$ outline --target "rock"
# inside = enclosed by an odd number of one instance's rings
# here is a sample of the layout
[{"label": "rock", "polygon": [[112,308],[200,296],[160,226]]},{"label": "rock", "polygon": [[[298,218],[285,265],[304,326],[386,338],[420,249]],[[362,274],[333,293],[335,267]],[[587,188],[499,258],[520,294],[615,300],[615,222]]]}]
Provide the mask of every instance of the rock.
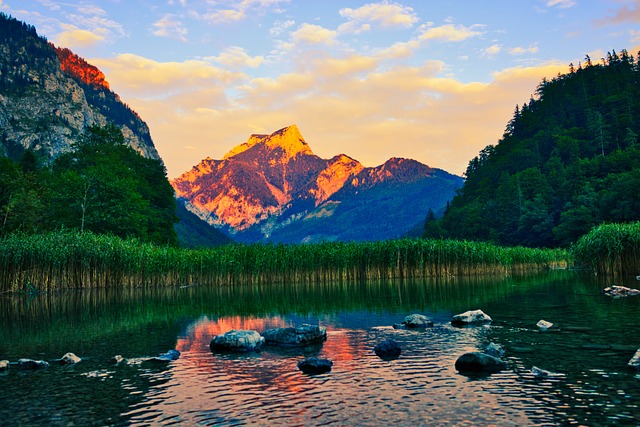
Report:
[{"label": "rock", "polygon": [[333,363],[330,359],[324,359],[316,357],[311,357],[305,359],[298,362],[297,366],[303,373],[311,375],[318,374],[326,373],[331,371]]},{"label": "rock", "polygon": [[456,370],[463,373],[494,373],[506,369],[506,364],[500,359],[485,353],[477,352],[469,352],[471,353],[466,353],[459,357],[455,363]]},{"label": "rock", "polygon": [[396,329],[418,329],[422,328],[433,327],[434,325],[433,323],[428,317],[421,314],[412,314],[405,317],[403,322],[399,324],[395,324],[392,326]]},{"label": "rock", "polygon": [[495,357],[498,358],[502,357],[505,353],[505,352],[504,348],[500,345],[492,342],[485,348],[484,353]]},{"label": "rock", "polygon": [[173,349],[165,353],[161,354],[161,355],[149,358],[148,361],[159,362],[168,362],[177,360],[179,359],[181,353],[177,350]]},{"label": "rock", "polygon": [[45,361],[41,360],[36,360],[30,359],[22,358],[18,360],[18,368],[23,369],[38,369],[45,368],[49,367],[49,363]]},{"label": "rock", "polygon": [[8,360],[0,360],[0,372],[5,371],[9,369],[10,363]]},{"label": "rock", "polygon": [[276,345],[288,347],[293,347],[297,346],[301,347],[322,342],[325,341],[327,336],[325,327],[306,324],[296,327],[279,328],[266,330],[261,334],[265,341],[265,344],[272,345]]},{"label": "rock", "polygon": [[536,325],[541,331],[545,331],[553,327],[555,325],[552,323],[544,320],[540,320]]},{"label": "rock", "polygon": [[545,378],[557,375],[549,371],[533,366],[531,369],[532,374],[537,378]]},{"label": "rock", "polygon": [[640,290],[621,286],[612,285],[612,286],[605,288],[602,292],[606,295],[610,296],[614,298],[624,297],[631,296],[636,296],[640,295]]},{"label": "rock", "polygon": [[469,311],[453,316],[451,324],[455,326],[463,326],[475,324],[482,324],[491,323],[492,321],[491,317],[490,317],[481,310],[475,310],[473,311]]},{"label": "rock", "polygon": [[232,330],[213,338],[210,343],[210,348],[212,352],[219,351],[225,352],[229,351],[234,352],[243,352],[260,351],[266,339],[260,335],[257,331],[251,330]]},{"label": "rock", "polygon": [[110,360],[111,363],[118,364],[125,361],[125,359],[120,355],[114,355]]},{"label": "rock", "polygon": [[634,355],[628,363],[628,367],[638,370],[640,370],[640,349],[638,349]]},{"label": "rock", "polygon": [[401,348],[398,343],[391,339],[388,339],[376,345],[373,349],[377,356],[384,360],[392,360],[396,359],[400,356],[401,352]]},{"label": "rock", "polygon": [[75,364],[81,361],[81,358],[80,358],[73,353],[69,352],[70,353],[67,353],[59,359],[59,363],[64,364]]}]

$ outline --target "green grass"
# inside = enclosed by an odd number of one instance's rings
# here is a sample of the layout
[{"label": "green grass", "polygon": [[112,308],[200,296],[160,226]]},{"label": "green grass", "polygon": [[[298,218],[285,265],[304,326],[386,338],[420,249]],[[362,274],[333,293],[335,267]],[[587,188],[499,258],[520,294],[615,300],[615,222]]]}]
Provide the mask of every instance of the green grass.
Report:
[{"label": "green grass", "polygon": [[0,238],[0,291],[27,292],[73,288],[120,288],[145,286],[261,284],[278,283],[314,283],[332,281],[430,277],[441,277],[523,273],[568,265],[569,253],[564,250],[535,249],[519,247],[499,247],[491,244],[465,241],[408,239],[375,242],[325,243],[302,245],[229,245],[204,249],[183,249],[171,247],[160,247],[134,240],[88,233],[57,232],[41,235],[14,234]]},{"label": "green grass", "polygon": [[608,276],[625,276],[640,275],[640,222],[623,224],[606,224],[595,227],[587,234],[580,238],[573,248],[573,253],[577,263],[586,267],[591,268],[599,275]]}]

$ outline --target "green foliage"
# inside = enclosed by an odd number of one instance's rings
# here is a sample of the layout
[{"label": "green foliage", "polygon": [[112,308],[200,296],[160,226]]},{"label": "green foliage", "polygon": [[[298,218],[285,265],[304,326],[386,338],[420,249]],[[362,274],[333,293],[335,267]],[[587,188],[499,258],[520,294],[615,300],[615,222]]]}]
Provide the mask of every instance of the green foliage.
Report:
[{"label": "green foliage", "polygon": [[30,151],[25,152],[19,166],[4,158],[0,163],[0,213],[2,217],[0,233],[4,234],[16,231],[32,232],[63,229],[74,229],[124,237],[135,237],[148,242],[173,245],[178,242],[172,225],[177,221],[173,191],[167,179],[163,165],[157,160],[145,158],[124,144],[124,139],[120,130],[112,125],[103,128],[95,127],[87,129],[85,136],[76,146],[74,150],[57,158],[50,169],[38,167],[36,159]]},{"label": "green foliage", "polygon": [[40,290],[93,287],[125,287],[171,285],[215,285],[289,283],[320,283],[330,281],[431,277],[472,276],[476,275],[525,273],[568,264],[569,256],[565,250],[536,249],[519,247],[499,247],[491,244],[465,241],[408,239],[374,242],[326,243],[302,245],[225,245],[212,248],[194,250],[148,244],[136,239],[123,239],[113,236],[74,232],[56,232],[39,235],[12,234],[0,239],[0,291],[21,291],[27,282],[33,284]]},{"label": "green foliage", "polygon": [[596,225],[605,222],[627,222],[640,220],[640,147],[637,142],[640,131],[640,65],[625,51],[618,55],[614,52],[608,54],[603,64],[595,65],[590,62],[552,80],[543,80],[530,102],[516,109],[498,145],[485,147],[468,165],[465,185],[453,200],[445,216],[438,223],[446,237],[490,241],[503,245],[523,245],[537,247],[568,246]]},{"label": "green foliage", "polygon": [[636,275],[640,272],[640,221],[626,224],[604,224],[593,228],[590,232],[579,239],[572,250],[577,262],[583,265],[594,269],[600,275],[621,275],[625,276]]}]

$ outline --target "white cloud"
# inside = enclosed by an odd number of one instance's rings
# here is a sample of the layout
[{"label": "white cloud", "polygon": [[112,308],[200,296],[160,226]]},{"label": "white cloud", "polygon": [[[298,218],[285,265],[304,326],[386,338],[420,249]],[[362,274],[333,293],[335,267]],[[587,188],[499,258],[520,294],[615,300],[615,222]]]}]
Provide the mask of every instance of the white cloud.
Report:
[{"label": "white cloud", "polygon": [[547,6],[550,7],[557,7],[563,9],[569,8],[574,6],[577,4],[576,1],[572,0],[550,0],[548,1],[547,2]]},{"label": "white cloud", "polygon": [[167,14],[159,20],[153,24],[153,28],[152,33],[157,36],[162,37],[168,37],[177,39],[186,43],[187,39],[188,30],[184,26],[180,20],[176,19],[175,15]]},{"label": "white cloud", "polygon": [[312,24],[304,23],[296,31],[291,34],[292,41],[296,44],[304,43],[305,44],[324,44],[328,45],[335,44],[337,35],[336,31],[330,30],[320,26]]},{"label": "white cloud", "polygon": [[227,48],[219,56],[209,58],[232,69],[241,69],[245,67],[255,68],[261,65],[266,59],[262,56],[250,57],[242,47],[232,46]]},{"label": "white cloud", "polygon": [[213,23],[226,23],[243,20],[246,16],[244,10],[230,9],[225,9],[221,10],[217,10],[203,15],[204,19]]},{"label": "white cloud", "polygon": [[291,20],[288,20],[284,21],[276,21],[273,25],[273,26],[270,30],[270,32],[271,36],[276,37],[283,33],[285,31],[289,28],[295,25],[295,21]]},{"label": "white cloud", "polygon": [[508,51],[509,54],[514,55],[534,54],[538,52],[538,50],[539,50],[537,46],[531,46],[527,48],[522,47],[518,47],[510,48]]},{"label": "white cloud", "polygon": [[63,31],[58,34],[54,42],[59,46],[70,48],[82,48],[92,46],[104,41],[105,37],[102,35],[94,33],[90,31],[80,29],[73,25],[65,24],[61,25]]},{"label": "white cloud", "polygon": [[370,30],[373,24],[383,27],[395,27],[410,28],[419,20],[411,7],[407,7],[397,3],[390,3],[386,0],[380,3],[374,3],[366,4],[356,9],[348,8],[344,8],[339,11],[340,16],[348,19],[347,23],[341,25],[338,30],[340,32],[361,32]]},{"label": "white cloud", "polygon": [[482,34],[481,32],[477,31],[471,27],[467,27],[462,25],[447,24],[437,27],[427,27],[419,37],[420,40],[438,40],[454,42],[459,42]]},{"label": "white cloud", "polygon": [[493,44],[483,50],[483,54],[487,56],[494,56],[498,54],[502,51],[502,47],[498,44]]}]

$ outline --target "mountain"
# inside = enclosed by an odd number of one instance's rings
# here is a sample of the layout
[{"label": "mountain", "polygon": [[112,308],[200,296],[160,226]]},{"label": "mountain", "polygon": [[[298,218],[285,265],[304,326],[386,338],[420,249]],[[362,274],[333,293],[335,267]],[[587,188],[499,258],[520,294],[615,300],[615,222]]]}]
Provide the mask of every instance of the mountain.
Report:
[{"label": "mountain", "polygon": [[408,159],[393,158],[379,167],[368,168],[343,153],[330,159],[323,159],[314,154],[295,124],[268,135],[254,134],[244,143],[233,148],[220,160],[207,158],[172,182],[177,198],[193,213],[232,236],[235,240],[247,242],[304,242],[328,240],[377,240],[400,237],[424,219],[427,211],[441,209],[462,184],[462,178]]},{"label": "mountain", "polygon": [[34,151],[42,160],[49,161],[70,150],[74,142],[85,133],[86,129],[93,125],[104,126],[109,123],[118,126],[125,138],[125,143],[146,157],[161,160],[155,148],[146,123],[111,91],[103,73],[67,49],[56,47],[38,35],[34,27],[0,13],[0,154],[16,159],[27,149]]},{"label": "mountain", "polygon": [[430,227],[434,234],[449,237],[492,241],[499,244],[549,247],[570,245],[594,226],[604,222],[627,222],[640,220],[640,84],[640,61],[624,50],[619,54],[611,51],[603,61],[596,64],[587,56],[585,64],[571,65],[570,72],[541,82],[529,103],[517,107],[498,145],[487,147],[469,163],[465,184],[442,219]]}]

